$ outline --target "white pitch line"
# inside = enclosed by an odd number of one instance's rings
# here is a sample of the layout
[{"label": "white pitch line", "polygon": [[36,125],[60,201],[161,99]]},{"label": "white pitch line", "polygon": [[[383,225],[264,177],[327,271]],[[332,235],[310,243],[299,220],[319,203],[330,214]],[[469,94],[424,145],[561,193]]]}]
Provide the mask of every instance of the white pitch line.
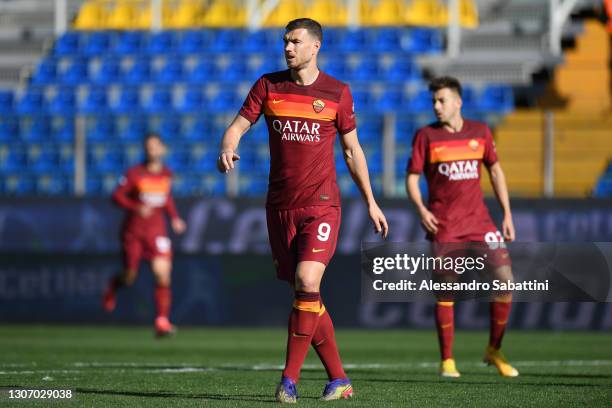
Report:
[{"label": "white pitch line", "polygon": [[[229,370],[261,371],[282,370],[284,365],[279,364],[263,363],[252,365],[240,365],[226,364],[217,366],[201,367],[191,365],[187,363],[179,363],[175,364],[161,363],[113,362],[106,363],[98,362],[76,362],[71,365],[81,369],[20,370],[0,371],[0,375],[56,374],[85,374],[94,372],[99,373],[133,373],[172,374],[210,372]],[[612,366],[612,360],[550,360],[548,361],[514,361],[512,364],[518,367],[585,367]],[[438,367],[439,362],[430,362],[400,363],[391,364],[385,363],[350,363],[343,366],[348,370],[371,369],[376,370],[418,368],[429,369]],[[485,363],[472,361],[460,362],[462,367],[484,367]],[[305,364],[302,369],[309,370],[316,370],[321,368],[321,364]]]}]

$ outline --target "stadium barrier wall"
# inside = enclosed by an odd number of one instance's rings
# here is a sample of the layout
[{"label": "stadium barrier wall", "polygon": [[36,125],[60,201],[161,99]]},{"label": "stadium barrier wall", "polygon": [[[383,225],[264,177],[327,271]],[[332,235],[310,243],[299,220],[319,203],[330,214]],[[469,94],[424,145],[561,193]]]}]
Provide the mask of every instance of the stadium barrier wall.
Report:
[{"label": "stadium barrier wall", "polygon": [[[153,320],[152,277],[145,265],[134,287],[119,293],[117,313],[106,315],[100,309],[100,295],[108,279],[120,269],[118,236],[121,214],[107,199],[4,199],[0,204],[0,322],[122,323],[149,323]],[[177,203],[190,228],[189,234],[175,239],[175,270],[173,280],[173,318],[179,325],[281,326],[285,324],[292,295],[286,284],[275,279],[268,247],[264,208],[262,200],[188,199]],[[360,299],[359,242],[375,240],[364,205],[358,200],[346,200],[343,205],[343,222],[336,255],[326,273],[322,297],[339,326],[378,328],[433,328],[433,303],[362,303]],[[513,200],[518,239],[529,242],[550,241],[612,241],[612,206],[610,201],[559,200]],[[580,303],[518,303],[514,307],[510,322],[514,328],[537,329],[612,330],[612,304]],[[381,201],[392,228],[391,240],[398,241],[423,240],[418,218],[406,200]],[[485,328],[489,324],[487,303],[463,302],[457,305],[457,326],[472,329]],[[267,301],[254,304],[246,299],[254,292]]]}]

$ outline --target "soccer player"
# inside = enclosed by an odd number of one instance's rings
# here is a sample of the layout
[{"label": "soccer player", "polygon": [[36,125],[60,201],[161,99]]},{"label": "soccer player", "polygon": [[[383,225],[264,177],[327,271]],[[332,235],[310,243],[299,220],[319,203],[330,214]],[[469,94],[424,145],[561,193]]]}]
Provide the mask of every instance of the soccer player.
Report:
[{"label": "soccer player", "polygon": [[[515,234],[505,177],[498,159],[490,130],[485,124],[463,118],[461,113],[462,101],[462,89],[459,81],[451,77],[439,77],[431,82],[429,88],[433,95],[433,109],[438,121],[418,130],[414,136],[412,156],[408,164],[406,182],[407,192],[417,209],[429,240],[433,241],[434,249],[441,244],[463,242],[498,243],[515,240]],[[507,362],[500,349],[511,306],[511,293],[496,293],[490,304],[490,335],[484,358],[485,363],[495,365],[501,376],[512,377],[518,376],[518,371]],[[438,300],[435,307],[435,318],[441,353],[440,374],[446,377],[460,377],[452,352],[454,336],[454,301],[445,294],[436,294]],[[504,213],[502,226],[503,234],[499,232],[492,220],[483,200],[483,195],[480,184],[482,162],[489,172],[497,199]],[[506,250],[501,247],[494,257],[489,257],[487,261],[495,277],[503,280],[512,279],[511,262]],[[419,187],[419,176],[424,171],[429,190],[429,206],[424,205]]]},{"label": "soccer player", "polygon": [[297,399],[296,385],[299,379],[301,367],[311,344],[319,356],[330,380],[324,389],[322,399],[329,400],[352,397],[352,386],[343,369],[335,341],[332,321],[320,297],[320,286],[324,272],[335,250],[341,219],[340,198],[336,178],[333,149],[336,133],[339,133],[346,164],[367,205],[369,214],[376,231],[386,238],[388,230],[386,219],[373,197],[364,153],[358,141],[352,97],[348,86],[318,69],[317,58],[322,42],[322,29],[319,23],[311,19],[301,18],[287,23],[284,36],[284,53],[288,70],[265,74],[256,81],[238,114],[224,134],[217,164],[221,173],[232,171],[240,157],[236,152],[241,138],[263,113],[269,130],[270,168],[266,210],[269,239],[278,279],[288,281],[294,291],[294,301],[289,320],[286,361],[281,380],[276,392],[278,402],[294,403]]},{"label": "soccer player", "polygon": [[179,216],[171,193],[172,173],[161,161],[166,152],[166,146],[159,135],[152,133],[146,136],[143,142],[146,158],[144,163],[131,167],[121,179],[112,196],[114,202],[127,211],[121,233],[124,267],[123,272],[112,278],[103,296],[103,308],[111,313],[116,307],[116,290],[125,286],[131,286],[137,277],[140,261],[144,258],[150,262],[156,285],[154,297],[156,306],[155,330],[158,337],[175,334],[175,327],[168,321],[171,305],[171,280],[172,258],[171,242],[167,235],[165,213],[169,215],[173,231],[181,235],[186,229],[186,224]]}]

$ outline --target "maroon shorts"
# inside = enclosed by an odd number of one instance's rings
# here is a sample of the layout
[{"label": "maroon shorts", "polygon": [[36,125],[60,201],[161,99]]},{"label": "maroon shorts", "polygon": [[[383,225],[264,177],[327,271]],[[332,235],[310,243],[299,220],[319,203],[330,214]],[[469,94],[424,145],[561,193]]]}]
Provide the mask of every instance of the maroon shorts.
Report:
[{"label": "maroon shorts", "polygon": [[511,259],[502,235],[492,222],[488,222],[482,224],[479,228],[466,234],[450,233],[442,227],[433,240],[433,248],[435,256],[445,257],[446,256],[459,257],[472,256],[485,258],[487,267],[495,269],[501,266],[511,265]]},{"label": "maroon shorts", "polygon": [[266,214],[269,239],[278,279],[293,282],[298,262],[305,261],[315,261],[323,263],[327,266],[332,257],[336,247],[341,220],[341,207],[329,206],[309,206],[296,209],[281,210],[266,208]]},{"label": "maroon shorts", "polygon": [[156,257],[172,257],[172,251],[171,242],[164,230],[157,233],[148,233],[144,234],[127,230],[122,232],[121,236],[123,255],[124,267],[129,270],[138,270],[141,259],[150,260]]}]

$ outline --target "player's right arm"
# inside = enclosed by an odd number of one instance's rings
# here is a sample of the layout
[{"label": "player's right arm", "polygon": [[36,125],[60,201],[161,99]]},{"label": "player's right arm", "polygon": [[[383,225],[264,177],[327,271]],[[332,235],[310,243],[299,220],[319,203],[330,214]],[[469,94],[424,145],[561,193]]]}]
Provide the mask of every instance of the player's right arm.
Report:
[{"label": "player's right arm", "polygon": [[413,139],[412,151],[412,155],[408,164],[406,176],[406,190],[410,198],[417,210],[421,219],[421,223],[428,232],[434,234],[438,232],[438,219],[428,210],[423,201],[419,185],[419,178],[424,169],[427,155],[427,141],[424,133],[418,131]]},{"label": "player's right arm", "polygon": [[419,185],[420,174],[416,173],[407,173],[406,180],[406,189],[409,196],[416,208],[421,219],[421,222],[427,231],[433,234],[437,233],[438,227],[437,229],[438,222],[437,218],[428,210],[423,201]]},{"label": "player's right arm", "polygon": [[247,132],[252,123],[238,113],[225,132],[221,144],[221,151],[217,161],[217,167],[220,172],[227,173],[235,167],[234,162],[240,159],[240,156],[236,153],[241,137]]},{"label": "player's right arm", "polygon": [[241,138],[258,119],[262,112],[263,104],[267,94],[266,78],[262,76],[255,82],[245,100],[238,114],[225,132],[221,144],[221,151],[217,161],[217,167],[220,172],[227,173],[235,167],[234,162],[241,158],[236,152]]},{"label": "player's right arm", "polygon": [[131,194],[135,187],[132,177],[129,171],[125,175],[121,177],[117,186],[112,195],[112,200],[120,207],[127,210],[137,212],[144,217],[148,217],[154,211],[149,207],[132,198]]}]

